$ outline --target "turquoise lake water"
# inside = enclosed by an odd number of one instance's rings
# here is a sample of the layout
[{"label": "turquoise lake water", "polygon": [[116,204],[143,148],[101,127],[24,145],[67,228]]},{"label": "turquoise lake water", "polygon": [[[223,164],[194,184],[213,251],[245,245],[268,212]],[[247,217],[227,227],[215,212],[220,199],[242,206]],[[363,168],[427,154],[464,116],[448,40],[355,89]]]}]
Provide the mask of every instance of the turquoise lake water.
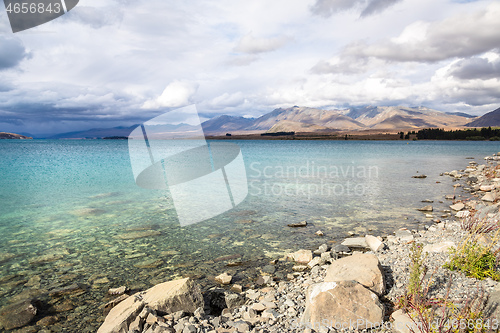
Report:
[{"label": "turquoise lake water", "polygon": [[[248,283],[259,274],[259,266],[292,250],[317,246],[323,243],[343,239],[350,230],[359,234],[385,235],[402,226],[415,227],[429,221],[415,209],[422,206],[422,199],[435,200],[435,210],[447,208],[443,195],[453,193],[452,179],[440,176],[442,172],[465,168],[471,156],[481,164],[484,157],[500,150],[500,144],[493,142],[349,141],[232,141],[240,146],[247,172],[249,196],[234,209],[206,221],[185,227],[180,227],[169,191],[142,189],[135,184],[126,140],[0,140],[0,305],[27,295],[45,297],[47,291],[76,283],[81,284],[84,292],[69,298],[47,298],[46,302],[53,306],[72,302],[71,310],[61,311],[59,315],[65,319],[54,326],[60,331],[95,331],[103,311],[97,307],[107,300],[107,288],[125,285],[132,289],[141,289],[178,276],[189,275],[199,279],[201,286],[209,286],[213,276],[228,270],[237,282]],[[285,225],[305,220],[309,223],[308,228],[292,229]],[[425,179],[412,179],[417,173],[429,176]],[[324,238],[315,236],[317,229],[326,233]],[[71,325],[78,330],[67,330],[67,325]],[[226,266],[231,260],[236,266]]]}]

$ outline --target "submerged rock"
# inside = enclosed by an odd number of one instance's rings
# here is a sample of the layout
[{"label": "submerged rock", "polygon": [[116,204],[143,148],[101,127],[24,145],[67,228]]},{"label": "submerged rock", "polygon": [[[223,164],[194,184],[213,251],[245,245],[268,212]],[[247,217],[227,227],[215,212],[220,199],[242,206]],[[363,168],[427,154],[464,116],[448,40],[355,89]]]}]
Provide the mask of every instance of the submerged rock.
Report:
[{"label": "submerged rock", "polygon": [[27,300],[25,301],[19,302],[5,307],[0,310],[0,327],[9,330],[22,327],[30,323],[34,318],[37,314],[38,310],[35,304],[34,300]]},{"label": "submerged rock", "polygon": [[143,231],[138,231],[126,233],[120,235],[114,236],[114,238],[124,240],[129,240],[142,238],[149,237],[157,236],[161,234],[159,231],[153,230],[147,230]]},{"label": "submerged rock", "polygon": [[307,225],[307,221],[301,221],[303,222],[288,224],[289,227],[295,228],[302,227],[306,227]]},{"label": "submerged rock", "polygon": [[8,253],[0,252],[0,264],[1,264],[8,261],[13,258],[15,257],[15,255],[11,253]]},{"label": "submerged rock", "polygon": [[58,254],[45,254],[47,255],[43,255],[35,257],[30,259],[29,262],[32,265],[38,265],[56,261],[62,259],[63,257],[62,255]]},{"label": "submerged rock", "polygon": [[82,209],[78,209],[71,211],[71,214],[78,216],[84,217],[87,216],[93,216],[100,215],[106,212],[105,210],[94,208],[80,208]]},{"label": "submerged rock", "polygon": [[215,281],[223,285],[227,285],[231,283],[232,278],[233,277],[225,272],[219,275],[220,276],[215,277]]},{"label": "submerged rock", "polygon": [[57,297],[65,295],[72,295],[81,293],[85,292],[85,288],[81,285],[75,283],[68,286],[60,288],[57,288],[50,291],[49,294],[52,297]]},{"label": "submerged rock", "polygon": [[119,295],[123,294],[127,291],[127,287],[125,286],[119,286],[121,287],[114,288],[110,288],[108,291],[109,294],[112,295]]},{"label": "submerged rock", "polygon": [[134,267],[144,269],[152,268],[156,268],[162,265],[163,264],[163,260],[159,259],[155,260],[156,259],[150,259],[136,264],[134,264]]},{"label": "submerged rock", "polygon": [[427,206],[420,208],[416,209],[419,211],[426,212],[432,212],[433,210],[433,206],[431,205],[427,205]]}]

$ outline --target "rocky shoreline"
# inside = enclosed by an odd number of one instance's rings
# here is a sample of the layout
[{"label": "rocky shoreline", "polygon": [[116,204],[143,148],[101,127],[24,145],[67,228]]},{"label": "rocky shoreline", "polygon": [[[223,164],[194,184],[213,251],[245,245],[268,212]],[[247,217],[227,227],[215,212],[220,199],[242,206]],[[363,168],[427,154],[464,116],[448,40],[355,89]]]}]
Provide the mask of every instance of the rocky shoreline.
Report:
[{"label": "rocky shoreline", "polygon": [[[480,280],[467,277],[460,272],[446,270],[443,266],[449,258],[449,248],[458,246],[466,236],[459,220],[473,214],[479,214],[498,221],[500,217],[497,200],[500,187],[499,154],[486,158],[488,165],[480,165],[472,161],[465,170],[443,173],[457,180],[456,187],[462,186],[472,194],[470,198],[455,201],[455,195],[447,195],[446,199],[450,201],[450,209],[435,213],[431,204],[420,209],[430,221],[418,230],[400,229],[385,238],[370,236],[348,238],[341,243],[331,246],[324,244],[314,251],[302,249],[288,255],[282,261],[295,261],[294,265],[286,280],[276,281],[271,273],[260,277],[251,288],[245,290],[239,285],[230,283],[232,278],[226,271],[214,279],[222,286],[205,292],[204,302],[185,304],[185,308],[162,309],[146,303],[138,314],[127,316],[138,309],[132,308],[130,313],[122,302],[112,310],[98,333],[114,332],[145,333],[170,332],[327,332],[337,329],[374,329],[380,331],[391,331],[408,332],[407,326],[412,324],[405,315],[394,311],[398,298],[404,294],[409,283],[410,243],[419,242],[428,254],[426,260],[434,286],[430,292],[437,297],[445,297],[456,305],[478,296],[479,290],[489,295],[488,305],[493,309],[500,299],[500,284],[490,279]],[[199,300],[202,294],[195,288],[188,292],[190,298]],[[116,324],[117,314],[121,314],[121,322]],[[495,311],[489,316],[498,317],[499,311]]]},{"label": "rocky shoreline", "polygon": [[[461,219],[474,214],[499,221],[500,175],[499,154],[485,158],[487,165],[479,165],[472,160],[465,170],[448,172],[441,175],[456,180],[454,189],[443,199],[451,208],[437,211],[430,200],[423,200],[422,207],[417,207],[428,221],[411,230],[399,229],[385,237],[362,235],[345,239],[342,243],[331,243],[318,229],[316,237],[324,237],[325,244],[314,250],[300,249],[284,257],[271,261],[261,268],[262,274],[253,284],[243,286],[233,279],[229,270],[214,278],[219,285],[201,293],[199,287],[189,278],[162,283],[142,292],[130,292],[124,285],[109,290],[110,302],[101,305],[106,317],[98,332],[152,333],[169,332],[326,332],[335,330],[329,327],[407,332],[408,319],[395,313],[398,297],[405,293],[409,281],[410,247],[413,242],[421,243],[428,254],[426,259],[429,275],[435,282],[430,291],[433,295],[447,298],[458,305],[482,292],[490,296],[487,305],[492,310],[489,316],[500,319],[500,310],[495,310],[500,300],[500,284],[490,279],[480,280],[467,277],[462,273],[442,268],[449,258],[448,248],[460,245],[466,235],[461,226]],[[20,328],[32,321],[37,313],[36,300],[0,310],[0,325],[7,329],[21,328],[14,332],[26,333],[38,331],[31,326]],[[454,195],[458,186],[470,194],[457,200]],[[41,318],[48,328],[39,332],[50,333],[51,316]],[[275,270],[278,266],[291,268],[287,275]],[[60,290],[61,294],[78,292],[78,285],[72,290]],[[394,324],[394,320],[404,322],[403,328]],[[343,306],[333,306],[336,301]]]}]

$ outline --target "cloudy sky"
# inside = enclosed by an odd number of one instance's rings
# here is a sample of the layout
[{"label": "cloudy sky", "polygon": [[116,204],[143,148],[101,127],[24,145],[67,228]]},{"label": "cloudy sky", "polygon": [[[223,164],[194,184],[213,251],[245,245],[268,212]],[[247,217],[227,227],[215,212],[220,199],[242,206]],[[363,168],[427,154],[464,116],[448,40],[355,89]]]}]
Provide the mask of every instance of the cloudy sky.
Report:
[{"label": "cloudy sky", "polygon": [[55,21],[13,35],[4,6],[0,8],[0,131],[50,133],[139,123],[173,108],[195,103],[200,113],[207,118],[222,114],[258,116],[277,108],[296,105],[331,109],[363,105],[422,105],[444,111],[459,111],[479,116],[500,107],[500,1],[434,0],[217,0],[210,1],[127,0],[81,0],[74,9]]}]

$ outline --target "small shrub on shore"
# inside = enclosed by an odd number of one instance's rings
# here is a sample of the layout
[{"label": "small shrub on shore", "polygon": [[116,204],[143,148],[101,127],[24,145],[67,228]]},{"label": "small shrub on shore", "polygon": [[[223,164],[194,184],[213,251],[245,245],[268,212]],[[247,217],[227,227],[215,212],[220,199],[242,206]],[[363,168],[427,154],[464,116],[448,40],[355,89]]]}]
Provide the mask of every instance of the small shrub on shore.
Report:
[{"label": "small shrub on shore", "polygon": [[[460,270],[468,276],[479,279],[492,278],[493,280],[500,281],[500,273],[497,269],[500,253],[500,248],[495,249],[500,238],[500,226],[497,220],[486,217],[480,219],[476,214],[463,220],[461,225],[462,229],[469,233],[460,246],[450,251],[450,260],[444,267],[453,270]],[[485,235],[490,234],[494,231],[494,235],[488,240]]]},{"label": "small shrub on shore", "polygon": [[410,248],[410,254],[411,264],[408,291],[410,295],[415,295],[422,287],[422,280],[425,275],[427,268],[424,264],[427,255],[423,253],[423,245],[419,243],[413,242]]},{"label": "small shrub on shore", "polygon": [[458,249],[452,249],[451,254],[451,260],[444,267],[453,270],[459,270],[466,274],[467,276],[479,279],[491,278],[496,281],[500,281],[500,275],[496,268],[498,260],[497,256],[498,254],[491,251],[476,242],[476,243],[469,244]]},{"label": "small shrub on shore", "polygon": [[399,308],[406,308],[413,304],[420,303],[418,299],[422,290],[424,289],[423,286],[424,277],[427,271],[427,268],[424,262],[426,255],[423,254],[423,245],[419,243],[413,242],[410,248],[410,252],[409,256],[411,261],[410,266],[410,271],[409,282],[407,290],[404,295],[399,298],[398,303]]},{"label": "small shrub on shore", "polygon": [[399,298],[398,307],[404,310],[410,317],[417,329],[409,328],[412,333],[479,333],[486,332],[490,328],[485,324],[486,320],[481,310],[484,305],[484,298],[482,294],[478,297],[468,298],[462,306],[458,306],[449,300],[449,295],[451,287],[451,277],[446,278],[449,282],[446,291],[446,296],[443,298],[432,297],[429,291],[432,284],[432,277],[426,279],[427,268],[424,262],[427,254],[423,252],[423,245],[418,243],[413,243],[410,249],[410,274],[408,288],[405,294]]},{"label": "small shrub on shore", "polygon": [[435,298],[429,297],[428,291],[428,287],[422,290],[418,299],[419,303],[409,303],[408,311],[411,319],[417,328],[417,330],[410,328],[410,331],[414,333],[483,333],[492,330],[494,323],[490,323],[489,319],[484,317],[483,310],[485,298],[483,293],[479,294],[478,297],[469,297],[461,307],[458,306],[449,300],[449,293],[451,286],[451,280],[447,287],[447,292],[445,298]]}]

